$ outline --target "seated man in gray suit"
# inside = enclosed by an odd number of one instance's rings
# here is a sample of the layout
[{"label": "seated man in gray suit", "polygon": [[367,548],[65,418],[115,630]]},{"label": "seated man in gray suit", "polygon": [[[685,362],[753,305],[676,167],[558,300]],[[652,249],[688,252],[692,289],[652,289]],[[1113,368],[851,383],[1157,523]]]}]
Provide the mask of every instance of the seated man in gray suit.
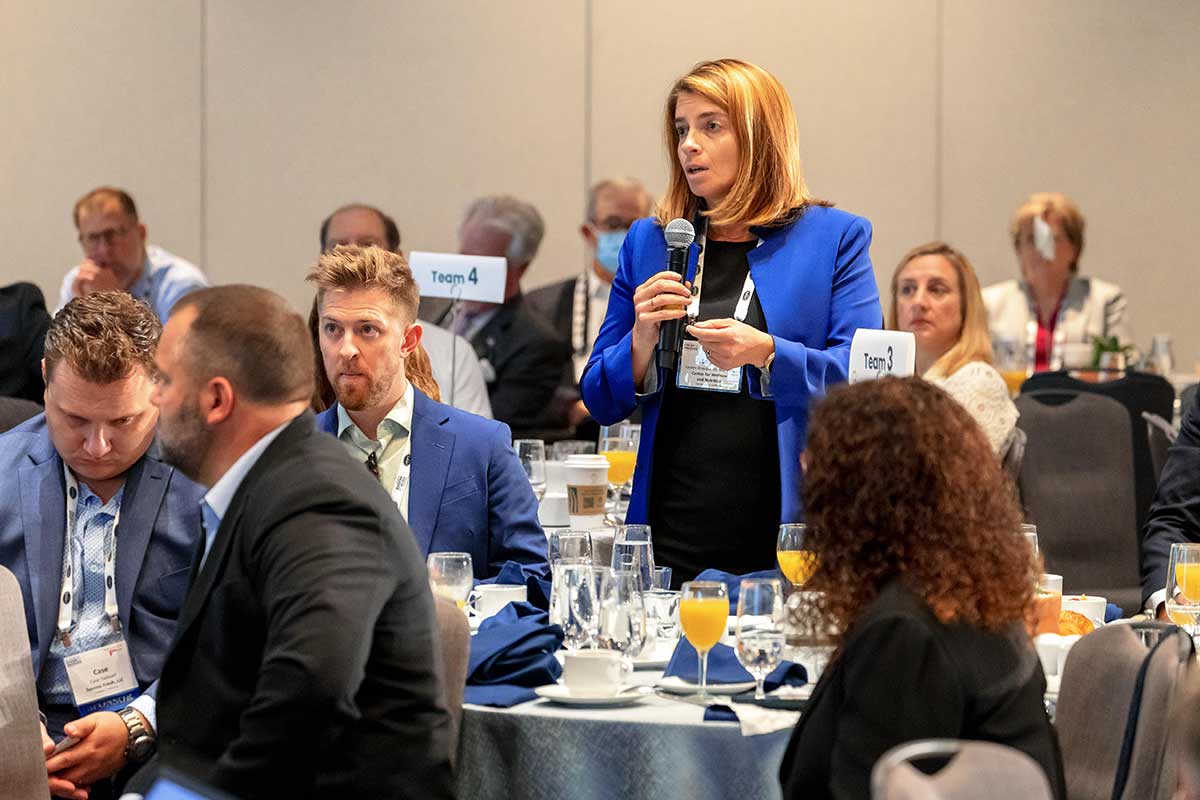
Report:
[{"label": "seated man in gray suit", "polygon": [[[200,537],[199,488],[160,459],[154,437],[159,411],[151,404],[153,360],[161,326],[148,305],[123,292],[99,292],[70,301],[54,318],[46,335],[44,366],[46,411],[0,437],[0,549],[0,562],[14,573],[22,590],[33,667],[49,745],[66,734],[80,743],[47,760],[51,792],[65,797],[108,797],[109,779],[129,763],[145,759],[154,748],[156,685],[186,592],[190,563]],[[91,681],[97,673],[112,677],[108,682]]]}]

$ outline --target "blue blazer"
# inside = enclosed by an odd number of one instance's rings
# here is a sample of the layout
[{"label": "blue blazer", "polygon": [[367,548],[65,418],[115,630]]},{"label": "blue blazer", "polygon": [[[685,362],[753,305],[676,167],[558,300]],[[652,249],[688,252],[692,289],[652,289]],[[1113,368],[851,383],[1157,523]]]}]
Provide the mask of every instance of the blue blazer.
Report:
[{"label": "blue blazer", "polygon": [[[748,255],[748,262],[775,350],[768,390],[764,395],[760,370],[747,366],[743,377],[751,397],[775,403],[781,480],[781,518],[782,522],[803,520],[799,457],[805,446],[810,402],[824,395],[829,386],[846,380],[852,336],[858,328],[882,328],[882,311],[869,254],[872,227],[866,219],[830,207],[812,206],[797,220],[782,227],[752,230],[763,242]],[[675,379],[660,370],[647,372],[646,395],[634,392],[631,344],[635,313],[632,300],[635,289],[667,264],[667,250],[662,228],[654,219],[643,219],[632,225],[622,247],[605,318],[580,382],[582,397],[593,417],[602,424],[614,424],[627,418],[640,403],[642,407],[642,434],[627,522],[646,523],[655,428],[661,405],[663,381]],[[693,278],[699,247],[692,244],[686,278]]]},{"label": "blue blazer", "polygon": [[[187,591],[191,564],[201,536],[200,502],[205,490],[162,461],[155,442],[127,474],[118,531],[115,575],[119,616],[129,647],[135,674],[143,691],[153,693],[175,631],[176,622]],[[65,517],[65,489],[62,459],[53,446],[43,413],[0,436],[0,525],[0,563],[12,571],[21,586],[35,676],[39,674],[55,634],[61,584]]]},{"label": "blue blazer", "polygon": [[[538,520],[538,502],[512,445],[511,432],[506,424],[469,413],[433,400],[414,388],[414,406],[411,450],[412,462],[408,522],[424,557],[431,552],[470,552],[476,579],[481,580],[496,576],[507,561],[520,562],[526,572],[548,579],[547,540]],[[318,428],[336,436],[338,424],[337,404],[318,415]]]}]

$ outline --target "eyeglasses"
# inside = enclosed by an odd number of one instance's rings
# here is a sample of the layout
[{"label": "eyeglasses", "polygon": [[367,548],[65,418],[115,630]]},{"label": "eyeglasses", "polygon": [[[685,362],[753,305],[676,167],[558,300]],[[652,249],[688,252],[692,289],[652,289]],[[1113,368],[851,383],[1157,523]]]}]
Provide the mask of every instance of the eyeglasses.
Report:
[{"label": "eyeglasses", "polygon": [[124,238],[131,230],[130,226],[123,225],[115,228],[109,228],[99,231],[79,236],[79,240],[82,246],[87,250],[93,250],[102,243],[108,246],[113,245],[116,240]]}]

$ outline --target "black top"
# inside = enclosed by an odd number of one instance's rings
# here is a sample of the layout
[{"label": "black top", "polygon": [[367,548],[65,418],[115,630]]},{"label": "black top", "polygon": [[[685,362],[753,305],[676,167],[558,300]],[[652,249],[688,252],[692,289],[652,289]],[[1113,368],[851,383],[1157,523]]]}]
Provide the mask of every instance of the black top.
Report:
[{"label": "black top", "polygon": [[[675,374],[666,375],[662,408],[655,435],[648,518],[653,529],[656,565],[672,567],[675,587],[709,567],[739,574],[773,567],[781,507],[780,474],[775,403],[750,397],[743,370],[742,390],[736,394],[677,388]],[[707,242],[699,320],[732,318],[749,268],[747,255],[758,242]],[[744,322],[765,332],[765,318],[756,291]]]},{"label": "black top", "polygon": [[42,403],[44,392],[41,369],[45,337],[51,318],[47,311],[42,292],[31,283],[17,283],[0,289],[0,396],[21,398]]},{"label": "black top", "polygon": [[1062,762],[1057,739],[1044,707],[1045,678],[1030,639],[1019,623],[1003,634],[960,623],[941,624],[917,595],[895,579],[883,587],[877,599],[862,612],[845,639],[841,651],[821,677],[785,752],[780,774],[785,798],[800,800],[870,798],[870,772],[880,756],[894,746],[917,739],[949,738],[995,742],[1023,751],[1041,765],[1057,798],[1066,798]]}]

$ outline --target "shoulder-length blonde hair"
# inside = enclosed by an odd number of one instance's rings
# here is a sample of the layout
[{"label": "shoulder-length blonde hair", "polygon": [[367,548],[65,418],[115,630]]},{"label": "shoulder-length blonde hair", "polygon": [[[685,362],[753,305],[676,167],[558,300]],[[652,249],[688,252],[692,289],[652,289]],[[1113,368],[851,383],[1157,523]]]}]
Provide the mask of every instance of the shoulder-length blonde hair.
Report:
[{"label": "shoulder-length blonde hair", "polygon": [[734,59],[700,62],[672,86],[665,105],[665,141],[670,167],[668,189],[656,207],[656,216],[662,225],[675,218],[693,219],[700,205],[700,199],[691,192],[678,157],[679,138],[675,123],[675,107],[681,93],[688,92],[704,97],[718,106],[728,115],[739,147],[739,164],[736,178],[726,198],[715,207],[703,212],[712,224],[762,226],[781,223],[793,217],[796,210],[812,203],[804,180],[799,152],[799,134],[794,111],[786,91],[774,76],[758,66]]},{"label": "shoulder-length blonde hair", "polygon": [[942,256],[957,271],[961,300],[960,333],[957,342],[930,367],[927,374],[931,377],[947,377],[968,363],[978,361],[993,364],[993,355],[986,311],[977,275],[965,255],[945,242],[933,241],[916,247],[905,254],[894,271],[891,281],[891,300],[888,311],[887,326],[889,330],[898,330],[897,298],[900,275],[908,264],[918,257],[933,255]]},{"label": "shoulder-length blonde hair", "polygon": [[1022,234],[1028,235],[1033,217],[1045,218],[1050,212],[1058,216],[1065,236],[1076,249],[1076,256],[1069,269],[1073,273],[1078,272],[1078,262],[1084,248],[1086,221],[1078,206],[1071,199],[1061,192],[1040,192],[1032,194],[1014,213],[1009,226],[1009,232],[1013,242],[1014,250],[1018,248]]}]

